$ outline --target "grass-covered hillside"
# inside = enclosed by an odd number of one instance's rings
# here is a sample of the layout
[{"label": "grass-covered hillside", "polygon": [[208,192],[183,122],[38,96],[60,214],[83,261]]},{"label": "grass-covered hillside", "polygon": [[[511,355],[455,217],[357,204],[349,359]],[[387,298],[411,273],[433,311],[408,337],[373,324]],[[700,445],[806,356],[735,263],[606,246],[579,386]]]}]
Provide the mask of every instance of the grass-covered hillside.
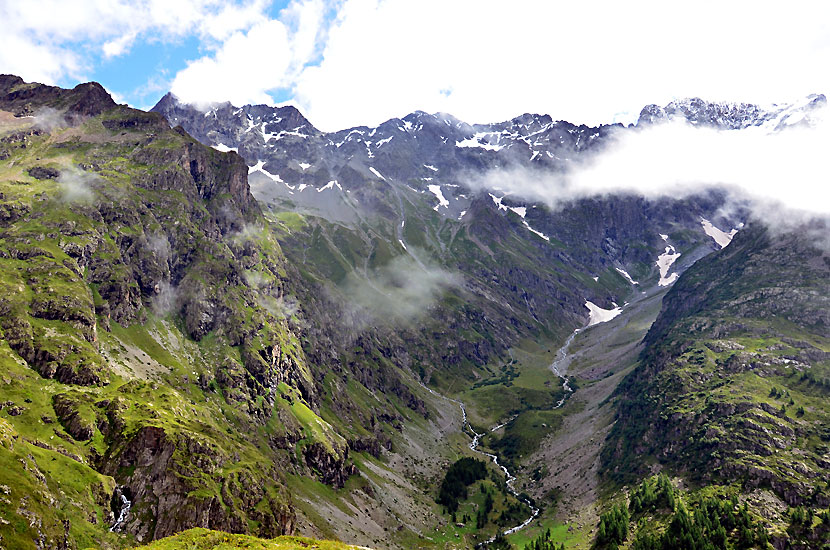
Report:
[{"label": "grass-covered hillside", "polygon": [[755,224],[741,231],[726,249],[694,264],[664,298],[662,312],[647,335],[640,365],[620,385],[617,418],[603,453],[605,473],[612,487],[634,482],[649,472],[664,469],[682,477],[694,488],[731,488],[773,540],[789,540],[793,547],[820,547],[819,540],[827,541],[828,529],[820,518],[830,504],[830,441],[828,399],[830,395],[830,341],[828,335],[830,257],[822,244],[828,228],[820,221],[783,233]]},{"label": "grass-covered hillside", "polygon": [[303,537],[283,536],[271,539],[263,539],[245,535],[238,535],[198,528],[194,528],[183,532],[177,535],[161,539],[148,545],[140,547],[141,550],[232,550],[239,549],[262,550],[303,550],[313,548],[321,550],[356,550],[358,547],[338,542],[312,539]]}]

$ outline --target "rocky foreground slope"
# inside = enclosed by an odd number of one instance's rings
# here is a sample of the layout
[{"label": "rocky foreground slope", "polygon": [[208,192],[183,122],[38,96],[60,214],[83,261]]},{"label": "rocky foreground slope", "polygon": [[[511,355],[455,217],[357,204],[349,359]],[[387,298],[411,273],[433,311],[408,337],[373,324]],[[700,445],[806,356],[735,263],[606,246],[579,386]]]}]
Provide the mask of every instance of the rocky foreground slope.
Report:
[{"label": "rocky foreground slope", "polygon": [[[357,423],[350,433],[339,433],[317,415],[324,398],[282,308],[286,263],[247,184],[247,168],[240,157],[207,148],[157,115],[116,105],[97,83],[63,90],[4,76],[0,80],[0,202],[0,310],[3,411],[2,436],[3,544],[8,547],[117,546],[125,541],[109,528],[148,541],[195,525],[268,536],[294,531],[297,516],[285,475],[307,476],[338,487],[355,471],[349,459],[349,439],[372,434]],[[380,404],[364,414],[394,419],[393,409]]]}]

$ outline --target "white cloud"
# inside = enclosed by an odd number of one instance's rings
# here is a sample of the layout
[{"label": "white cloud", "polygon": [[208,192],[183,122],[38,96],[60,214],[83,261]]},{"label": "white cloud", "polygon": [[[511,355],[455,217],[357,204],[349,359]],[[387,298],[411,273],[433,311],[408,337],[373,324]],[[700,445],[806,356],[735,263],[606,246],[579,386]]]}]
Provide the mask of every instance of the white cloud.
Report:
[{"label": "white cloud", "polygon": [[300,3],[295,2],[282,12],[282,19],[266,20],[256,24],[246,32],[237,32],[230,36],[213,55],[203,57],[192,62],[174,78],[171,91],[184,101],[202,105],[222,101],[230,101],[235,104],[256,103],[274,103],[268,92],[277,88],[290,86],[305,63],[314,55],[317,35],[322,23],[324,5],[321,0],[311,0]]},{"label": "white cloud", "polygon": [[[235,104],[272,102],[266,91],[279,86],[290,62],[288,35],[283,24],[278,21],[270,21],[255,26],[246,33],[236,33],[227,40],[215,56],[204,57],[190,63],[187,68],[177,74],[172,84],[172,92],[186,101],[198,104],[227,100]],[[269,52],[267,56],[256,55],[256,51]]]},{"label": "white cloud", "polygon": [[294,0],[274,19],[268,15],[272,0],[94,0],[67,2],[60,0],[1,1],[0,70],[51,83],[68,76],[81,80],[101,57],[118,58],[141,41],[177,40],[187,36],[199,36],[202,54],[172,79],[178,92],[201,101],[268,102],[274,90],[288,91],[314,124],[328,131],[360,124],[372,124],[416,110],[449,112],[471,123],[504,120],[525,112],[549,113],[555,118],[593,124],[621,119],[632,121],[643,105],[696,95],[707,99],[758,102],[785,101],[830,88],[830,6],[822,0],[794,0],[783,6],[765,2],[704,0],[693,5],[652,0],[569,2],[554,0],[517,0],[507,3],[494,0]]},{"label": "white cloud", "polygon": [[264,0],[255,0],[246,5],[240,6],[233,4],[223,5],[220,12],[208,13],[200,23],[200,31],[216,40],[223,41],[239,30],[246,29],[255,24],[267,20],[264,14],[269,3]]},{"label": "white cloud", "polygon": [[115,38],[104,43],[102,47],[105,57],[109,58],[121,55],[127,51],[134,41],[137,35],[135,32],[128,32],[119,37]]},{"label": "white cloud", "polygon": [[66,73],[77,74],[81,66],[81,61],[73,52],[62,50],[49,45],[36,43],[12,32],[3,31],[0,35],[0,72],[18,75],[29,81],[52,83]]},{"label": "white cloud", "polygon": [[270,3],[265,0],[242,0],[230,3],[218,0],[92,0],[80,2],[67,2],[63,0],[28,0],[24,2],[0,2],[0,18],[5,24],[0,38],[0,70],[20,75],[25,79],[52,84],[66,76],[83,81],[83,72],[90,70],[97,56],[111,58],[126,54],[137,40],[173,40],[192,34],[201,37],[206,48],[225,40],[234,33],[266,19],[264,12]]},{"label": "white cloud", "polygon": [[567,2],[544,0],[519,0],[507,3],[493,0],[421,0],[345,0],[329,33],[320,67],[309,67],[297,82],[296,99],[315,124],[329,131],[359,124],[372,124],[419,109],[449,112],[470,123],[503,120],[524,112],[547,112],[558,118],[587,123],[609,122],[622,111],[635,116],[644,104],[695,95],[714,100],[770,101],[785,100],[829,89],[830,73],[821,69],[829,64],[828,4],[818,1],[792,2],[785,8],[768,3],[703,1],[690,5],[647,0],[624,2]]}]

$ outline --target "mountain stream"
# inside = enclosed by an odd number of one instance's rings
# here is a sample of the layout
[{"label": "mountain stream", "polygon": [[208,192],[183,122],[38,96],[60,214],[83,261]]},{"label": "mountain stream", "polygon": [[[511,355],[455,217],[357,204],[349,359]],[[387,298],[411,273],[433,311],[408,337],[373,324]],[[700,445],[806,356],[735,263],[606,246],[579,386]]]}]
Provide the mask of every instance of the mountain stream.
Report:
[{"label": "mountain stream", "polygon": [[[517,477],[510,472],[508,468],[500,463],[496,455],[478,449],[480,439],[487,433],[477,433],[468,420],[465,403],[461,401],[446,396],[435,391],[421,383],[421,386],[433,395],[454,403],[458,405],[462,413],[463,430],[469,430],[473,435],[473,439],[469,445],[471,450],[488,458],[499,468],[503,471],[507,479],[506,485],[511,494],[526,504],[531,510],[531,516],[520,524],[502,531],[501,534],[505,536],[518,532],[528,526],[540,513],[540,509],[521,496],[513,486]],[[581,329],[576,329],[568,338],[562,347],[557,351],[555,359],[549,368],[564,382],[562,386],[565,393],[554,409],[561,408],[573,390],[569,385],[567,378],[561,371],[566,365],[568,358],[567,350]],[[518,416],[514,415],[488,430],[491,433],[496,432]],[[485,543],[494,542],[495,536],[488,539]]]}]

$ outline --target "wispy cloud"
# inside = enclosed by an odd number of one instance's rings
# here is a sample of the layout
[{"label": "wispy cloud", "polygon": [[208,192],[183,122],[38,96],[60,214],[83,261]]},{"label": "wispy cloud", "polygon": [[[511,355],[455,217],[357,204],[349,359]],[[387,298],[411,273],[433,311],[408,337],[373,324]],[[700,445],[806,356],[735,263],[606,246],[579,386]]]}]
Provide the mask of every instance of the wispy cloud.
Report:
[{"label": "wispy cloud", "polygon": [[74,167],[62,170],[58,179],[61,193],[60,197],[62,201],[73,203],[91,202],[95,196],[93,186],[101,178],[96,174],[84,171]]},{"label": "wispy cloud", "polygon": [[158,292],[152,297],[151,304],[154,314],[161,317],[168,315],[177,311],[179,306],[179,293],[178,288],[174,286],[168,281],[163,280],[158,283]]},{"label": "wispy cloud", "polygon": [[395,258],[386,265],[376,269],[365,275],[356,271],[351,273],[342,287],[342,295],[348,300],[351,310],[348,315],[349,323],[356,322],[363,325],[390,324],[405,324],[417,321],[432,307],[446,290],[463,286],[463,279],[460,275],[433,265],[418,263],[406,254]]},{"label": "wispy cloud", "polygon": [[63,114],[55,109],[48,107],[44,107],[35,112],[34,119],[34,123],[37,128],[46,132],[51,132],[56,129],[62,128],[67,126],[66,120],[64,119]]}]

